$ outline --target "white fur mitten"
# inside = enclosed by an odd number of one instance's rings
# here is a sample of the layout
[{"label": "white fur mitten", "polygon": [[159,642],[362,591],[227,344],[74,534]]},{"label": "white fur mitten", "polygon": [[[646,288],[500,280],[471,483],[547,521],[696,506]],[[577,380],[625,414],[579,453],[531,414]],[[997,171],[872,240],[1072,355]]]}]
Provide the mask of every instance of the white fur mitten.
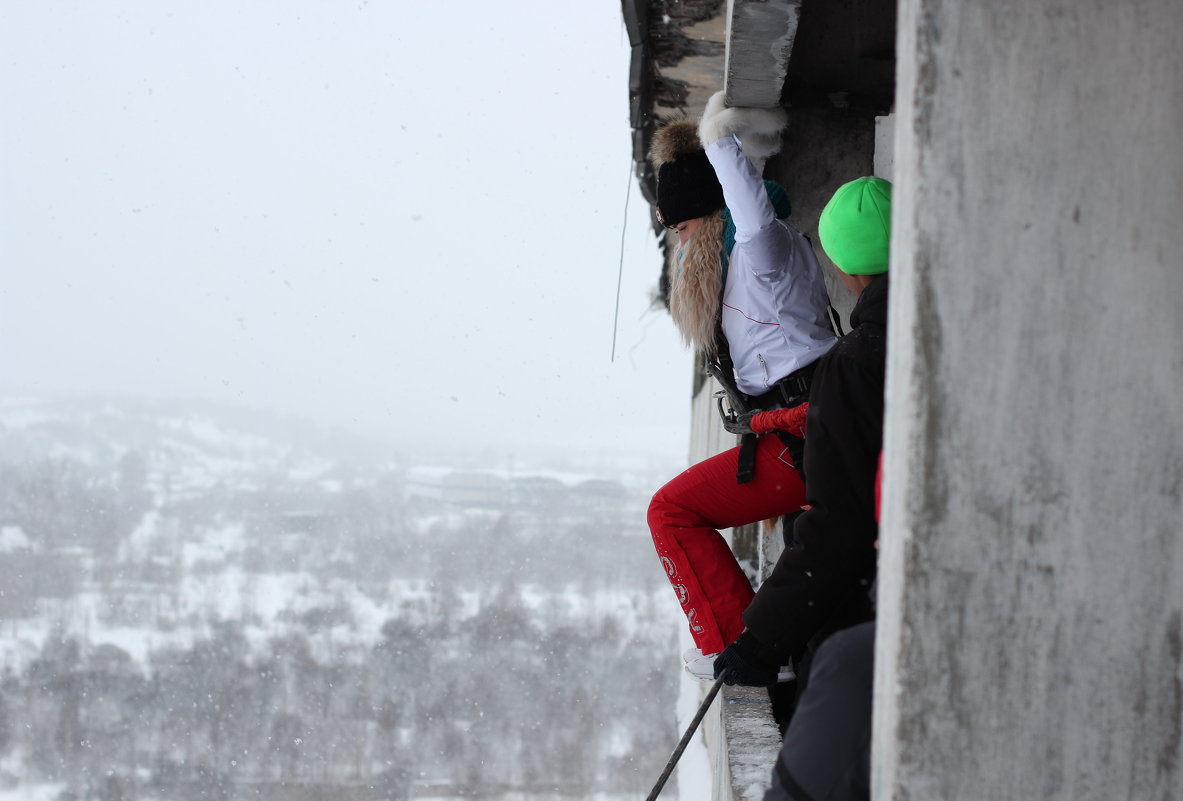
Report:
[{"label": "white fur mitten", "polygon": [[782,108],[764,109],[741,107],[725,107],[724,102],[724,93],[720,90],[710,98],[701,117],[698,133],[704,147],[726,136],[735,135],[739,137],[743,151],[752,161],[760,164],[779,151],[782,132],[787,123],[787,112]]}]

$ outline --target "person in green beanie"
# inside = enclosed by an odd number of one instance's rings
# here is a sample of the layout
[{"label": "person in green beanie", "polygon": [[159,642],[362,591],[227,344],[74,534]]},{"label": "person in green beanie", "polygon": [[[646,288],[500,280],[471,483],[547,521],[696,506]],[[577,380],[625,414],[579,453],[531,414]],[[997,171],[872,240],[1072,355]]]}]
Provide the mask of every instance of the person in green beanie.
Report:
[{"label": "person in green beanie", "polygon": [[891,183],[869,176],[841,185],[823,210],[818,227],[822,247],[858,299],[850,317],[852,330],[817,362],[810,391],[803,460],[807,507],[794,521],[791,542],[742,615],[745,629],[714,661],[714,674],[729,684],[768,686],[774,683],[777,667],[791,660],[801,677],[801,659],[828,634],[874,618],[869,591],[875,576],[877,527],[875,500],[876,473],[882,443],[891,204]]},{"label": "person in green beanie", "polygon": [[883,178],[863,177],[845,184],[839,188],[823,210],[819,219],[818,230],[824,251],[839,270],[839,274],[851,289],[869,284],[872,277],[886,273],[888,269],[891,209],[891,184]]}]

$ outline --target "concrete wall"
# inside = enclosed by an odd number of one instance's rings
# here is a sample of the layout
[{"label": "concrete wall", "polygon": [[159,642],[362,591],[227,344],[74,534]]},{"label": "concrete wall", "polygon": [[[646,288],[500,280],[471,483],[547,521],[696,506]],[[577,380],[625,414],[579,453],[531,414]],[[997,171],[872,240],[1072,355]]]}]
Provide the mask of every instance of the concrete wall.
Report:
[{"label": "concrete wall", "polygon": [[848,315],[854,304],[854,298],[837,277],[832,264],[822,250],[816,230],[821,211],[840,185],[857,177],[873,174],[876,127],[874,114],[863,110],[826,108],[789,109],[789,125],[783,136],[781,152],[766,164],[765,176],[783,184],[789,192],[793,211],[788,221],[812,241],[815,253],[823,267],[832,304],[841,316],[844,330],[849,330]]},{"label": "concrete wall", "polygon": [[873,782],[876,799],[1183,799],[1183,309],[1183,63],[1175,40],[1183,25],[1179,0],[949,2],[945,0],[901,0],[885,496],[882,536]]}]

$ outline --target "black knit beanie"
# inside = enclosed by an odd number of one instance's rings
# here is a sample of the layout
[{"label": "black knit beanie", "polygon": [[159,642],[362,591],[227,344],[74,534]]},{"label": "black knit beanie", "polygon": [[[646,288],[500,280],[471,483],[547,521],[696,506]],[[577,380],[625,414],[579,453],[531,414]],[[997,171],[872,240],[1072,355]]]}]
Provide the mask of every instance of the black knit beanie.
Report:
[{"label": "black knit beanie", "polygon": [[687,220],[705,216],[722,209],[725,203],[722,188],[704,151],[699,151],[682,155],[674,161],[660,165],[657,175],[657,212],[661,223],[671,227]]},{"label": "black knit beanie", "polygon": [[649,156],[657,174],[657,195],[656,210],[660,222],[668,227],[721,210],[725,204],[721,186],[699,140],[696,123],[688,119],[680,119],[664,125],[655,132]]}]

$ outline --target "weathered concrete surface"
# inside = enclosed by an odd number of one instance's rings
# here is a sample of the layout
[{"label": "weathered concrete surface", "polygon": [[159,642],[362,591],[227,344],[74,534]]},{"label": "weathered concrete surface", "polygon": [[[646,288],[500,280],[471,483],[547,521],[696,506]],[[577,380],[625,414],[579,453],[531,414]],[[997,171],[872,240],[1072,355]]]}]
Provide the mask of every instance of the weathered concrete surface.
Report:
[{"label": "weathered concrete surface", "polygon": [[[635,171],[642,194],[652,206],[656,196],[656,177],[646,158],[654,130],[665,120],[686,114],[693,116],[700,113],[710,95],[718,90],[725,59],[725,0],[683,0],[673,5],[645,0],[622,0],[622,14],[631,47],[629,86],[629,102]],[[663,229],[650,208],[650,218],[655,234],[662,235]]]},{"label": "weathered concrete surface", "polygon": [[894,152],[895,130],[895,114],[889,114],[875,118],[875,138],[874,175],[894,182]]},{"label": "weathered concrete surface", "polygon": [[729,0],[727,13],[725,90],[727,105],[766,108],[778,107],[797,30],[801,0]]},{"label": "weathered concrete surface", "polygon": [[677,80],[684,88],[682,102],[676,105],[659,105],[658,109],[665,118],[672,118],[683,114],[697,118],[701,113],[711,95],[719,90],[719,75],[725,49],[726,20],[720,16],[693,23],[681,29],[681,33],[699,48],[695,54],[686,55],[676,66],[661,71],[661,75],[668,80]]},{"label": "weathered concrete surface", "polygon": [[734,801],[760,801],[771,782],[772,766],[781,746],[781,735],[771,717],[768,693],[764,688],[725,687],[721,693],[723,732],[722,748],[716,750],[716,791],[714,797]]},{"label": "weathered concrete surface", "polygon": [[875,118],[871,112],[856,109],[802,108],[790,110],[788,127],[782,139],[782,151],[766,165],[765,176],[784,185],[790,196],[793,210],[788,222],[812,240],[815,253],[823,267],[831,302],[841,315],[844,330],[849,330],[848,316],[855,299],[837,277],[833,266],[821,248],[816,230],[821,211],[837,189],[844,183],[859,177],[874,174]]},{"label": "weathered concrete surface", "polygon": [[873,778],[875,799],[1056,799],[1183,799],[1183,296],[1183,65],[1176,44],[1183,8],[1177,0],[1132,0],[1120,3],[1013,0],[978,3],[901,0],[892,294]]}]

